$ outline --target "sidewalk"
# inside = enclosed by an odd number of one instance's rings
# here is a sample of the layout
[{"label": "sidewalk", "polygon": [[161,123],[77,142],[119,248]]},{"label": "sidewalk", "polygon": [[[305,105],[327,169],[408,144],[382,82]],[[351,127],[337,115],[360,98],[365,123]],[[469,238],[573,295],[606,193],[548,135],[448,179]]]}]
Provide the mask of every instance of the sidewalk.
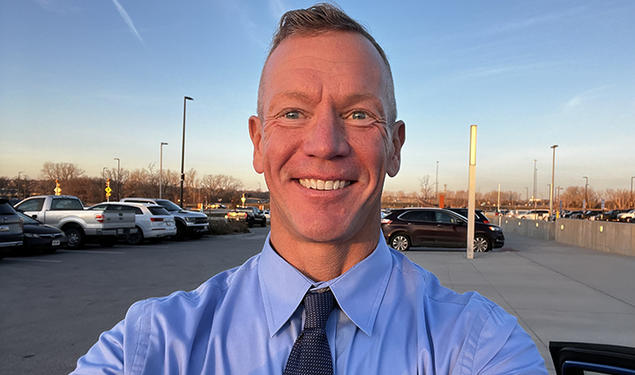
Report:
[{"label": "sidewalk", "polygon": [[468,261],[465,257],[465,251],[439,251],[435,249],[416,249],[406,253],[410,259],[436,274],[444,285],[460,292],[476,290],[498,304],[516,317],[536,343],[550,372],[555,374],[548,349],[548,341],[576,341],[635,346],[635,257],[608,254],[588,249],[511,234],[507,236],[506,246],[488,253],[476,254],[474,260]]}]

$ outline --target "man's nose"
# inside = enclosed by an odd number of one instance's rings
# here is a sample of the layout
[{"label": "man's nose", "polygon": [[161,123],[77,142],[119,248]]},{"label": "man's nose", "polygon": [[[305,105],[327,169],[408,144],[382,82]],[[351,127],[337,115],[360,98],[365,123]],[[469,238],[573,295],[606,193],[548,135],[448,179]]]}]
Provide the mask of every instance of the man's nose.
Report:
[{"label": "man's nose", "polygon": [[334,110],[329,108],[320,111],[316,113],[312,123],[305,134],[303,144],[303,150],[307,155],[329,160],[335,158],[345,156],[350,152],[350,145],[349,145],[343,121]]}]

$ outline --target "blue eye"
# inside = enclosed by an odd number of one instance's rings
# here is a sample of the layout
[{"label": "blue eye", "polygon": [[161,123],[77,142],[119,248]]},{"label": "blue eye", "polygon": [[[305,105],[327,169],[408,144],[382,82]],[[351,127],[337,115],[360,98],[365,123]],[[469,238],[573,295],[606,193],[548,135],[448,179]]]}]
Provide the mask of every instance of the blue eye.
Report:
[{"label": "blue eye", "polygon": [[287,119],[292,119],[292,120],[301,118],[300,117],[300,112],[298,111],[289,111],[285,113],[284,114],[284,118]]},{"label": "blue eye", "polygon": [[366,113],[362,111],[356,111],[351,114],[351,118],[355,120],[366,120],[368,117],[367,113]]}]

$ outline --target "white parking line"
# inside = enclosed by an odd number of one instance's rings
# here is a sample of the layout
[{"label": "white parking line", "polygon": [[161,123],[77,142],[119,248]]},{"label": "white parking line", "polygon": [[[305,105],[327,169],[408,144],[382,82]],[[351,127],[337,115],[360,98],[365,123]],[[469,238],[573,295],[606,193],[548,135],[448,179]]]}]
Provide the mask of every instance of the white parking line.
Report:
[{"label": "white parking line", "polygon": [[13,257],[11,258],[4,258],[3,261],[7,261],[30,262],[49,263],[62,263],[62,261],[60,260],[53,260],[41,259],[21,258],[17,258]]},{"label": "white parking line", "polygon": [[59,250],[56,252],[61,253],[73,253],[94,254],[127,254],[124,252],[112,251],[108,251],[88,250]]}]

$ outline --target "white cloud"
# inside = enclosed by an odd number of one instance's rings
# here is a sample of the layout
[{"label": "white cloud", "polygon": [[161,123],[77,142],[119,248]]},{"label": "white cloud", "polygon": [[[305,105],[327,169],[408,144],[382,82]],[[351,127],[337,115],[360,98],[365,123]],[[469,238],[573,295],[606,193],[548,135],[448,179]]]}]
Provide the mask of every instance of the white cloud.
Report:
[{"label": "white cloud", "polygon": [[563,108],[565,112],[573,110],[594,99],[600,96],[601,92],[612,86],[609,85],[606,85],[598,87],[589,89],[579,93],[575,95],[568,100],[564,103]]},{"label": "white cloud", "polygon": [[118,0],[112,0],[114,5],[115,5],[120,15],[129,28],[130,30],[141,43],[144,44],[144,42],[141,36],[137,30],[132,20],[125,9],[123,7],[119,2]]}]

